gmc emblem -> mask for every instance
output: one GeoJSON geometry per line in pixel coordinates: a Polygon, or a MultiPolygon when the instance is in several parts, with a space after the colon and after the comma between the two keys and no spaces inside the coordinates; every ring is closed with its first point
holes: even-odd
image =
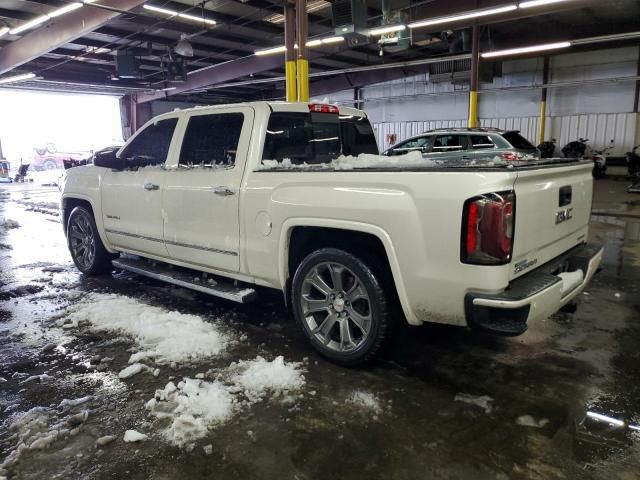
{"type": "Polygon", "coordinates": [[[556,212],[556,217],[555,221],[556,225],[564,222],[573,218],[573,208],[567,208],[556,212]]]}

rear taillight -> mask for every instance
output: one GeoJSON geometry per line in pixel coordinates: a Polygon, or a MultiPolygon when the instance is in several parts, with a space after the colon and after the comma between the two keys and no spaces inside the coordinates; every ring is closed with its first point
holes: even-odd
{"type": "Polygon", "coordinates": [[[503,159],[507,161],[516,161],[520,160],[525,157],[521,154],[516,152],[502,152],[501,154],[503,159]]]}
{"type": "Polygon", "coordinates": [[[473,198],[465,202],[463,214],[463,223],[461,261],[465,263],[477,264],[496,265],[508,263],[511,259],[513,243],[515,204],[515,195],[512,191],[488,194],[473,198]]]}

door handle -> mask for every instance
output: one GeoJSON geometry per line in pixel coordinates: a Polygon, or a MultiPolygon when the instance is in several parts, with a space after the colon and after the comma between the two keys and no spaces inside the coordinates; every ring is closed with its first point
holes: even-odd
{"type": "Polygon", "coordinates": [[[145,191],[146,190],[151,191],[158,190],[159,188],[159,186],[160,185],[149,182],[148,182],[144,184],[145,191]]]}
{"type": "Polygon", "coordinates": [[[229,188],[225,186],[213,186],[213,193],[217,195],[226,196],[234,195],[235,192],[229,188]]]}
{"type": "Polygon", "coordinates": [[[471,156],[467,155],[463,155],[461,158],[464,160],[468,160],[472,158],[471,156]]]}

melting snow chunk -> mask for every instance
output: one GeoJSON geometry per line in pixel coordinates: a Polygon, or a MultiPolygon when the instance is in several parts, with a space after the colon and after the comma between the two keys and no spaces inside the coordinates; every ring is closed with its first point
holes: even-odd
{"type": "Polygon", "coordinates": [[[279,356],[270,362],[259,356],[256,359],[248,361],[241,361],[231,368],[236,368],[241,371],[234,375],[231,380],[244,391],[245,394],[250,401],[258,401],[268,393],[272,393],[276,395],[280,395],[300,389],[305,383],[305,379],[301,371],[301,364],[298,362],[293,362],[285,363],[283,356],[279,356]]]}
{"type": "Polygon", "coordinates": [[[225,385],[220,382],[207,382],[196,379],[185,378],[177,387],[173,382],[169,382],[163,390],[157,390],[154,398],[147,402],[146,407],[156,418],[169,418],[172,422],[164,432],[164,436],[172,443],[179,446],[191,445],[195,440],[205,437],[209,427],[222,423],[231,418],[236,408],[235,400],[225,385]]]}
{"type": "Polygon", "coordinates": [[[562,283],[561,294],[563,296],[569,293],[582,284],[584,279],[584,275],[583,270],[579,269],[572,272],[563,272],[557,275],[559,277],[562,279],[562,283]]]}
{"type": "Polygon", "coordinates": [[[134,430],[127,430],[124,435],[123,439],[125,443],[144,441],[148,439],[148,436],[134,430]]]}
{"type": "Polygon", "coordinates": [[[352,394],[348,399],[348,401],[362,408],[370,410],[375,413],[378,414],[382,412],[382,409],[378,400],[373,393],[357,390],[352,393],[352,394]]]}
{"type": "Polygon", "coordinates": [[[549,423],[549,419],[543,419],[537,420],[533,417],[529,415],[524,415],[517,418],[516,422],[518,425],[536,428],[542,428],[549,423]]]}
{"type": "Polygon", "coordinates": [[[119,372],[118,376],[120,379],[124,379],[129,378],[141,372],[145,367],[144,365],[137,363],[134,364],[129,366],[119,372]]]}
{"type": "Polygon", "coordinates": [[[493,399],[488,396],[475,396],[467,394],[460,393],[455,396],[454,401],[458,401],[477,406],[483,409],[487,415],[492,412],[493,405],[493,399]]]}

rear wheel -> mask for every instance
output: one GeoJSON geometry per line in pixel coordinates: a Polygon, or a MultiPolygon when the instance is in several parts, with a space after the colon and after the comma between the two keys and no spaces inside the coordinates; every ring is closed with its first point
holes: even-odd
{"type": "Polygon", "coordinates": [[[346,251],[330,248],[326,248],[311,253],[300,264],[294,276],[292,292],[292,304],[297,321],[315,349],[330,360],[346,366],[361,364],[373,358],[383,345],[388,333],[390,321],[386,296],[377,277],[367,265],[359,259],[346,251]]]}
{"type": "Polygon", "coordinates": [[[68,247],[75,265],[83,273],[89,275],[96,275],[109,272],[113,269],[111,262],[115,256],[109,253],[104,246],[99,236],[93,216],[86,208],[78,206],[73,209],[69,217],[67,228],[67,235],[68,247]]]}

